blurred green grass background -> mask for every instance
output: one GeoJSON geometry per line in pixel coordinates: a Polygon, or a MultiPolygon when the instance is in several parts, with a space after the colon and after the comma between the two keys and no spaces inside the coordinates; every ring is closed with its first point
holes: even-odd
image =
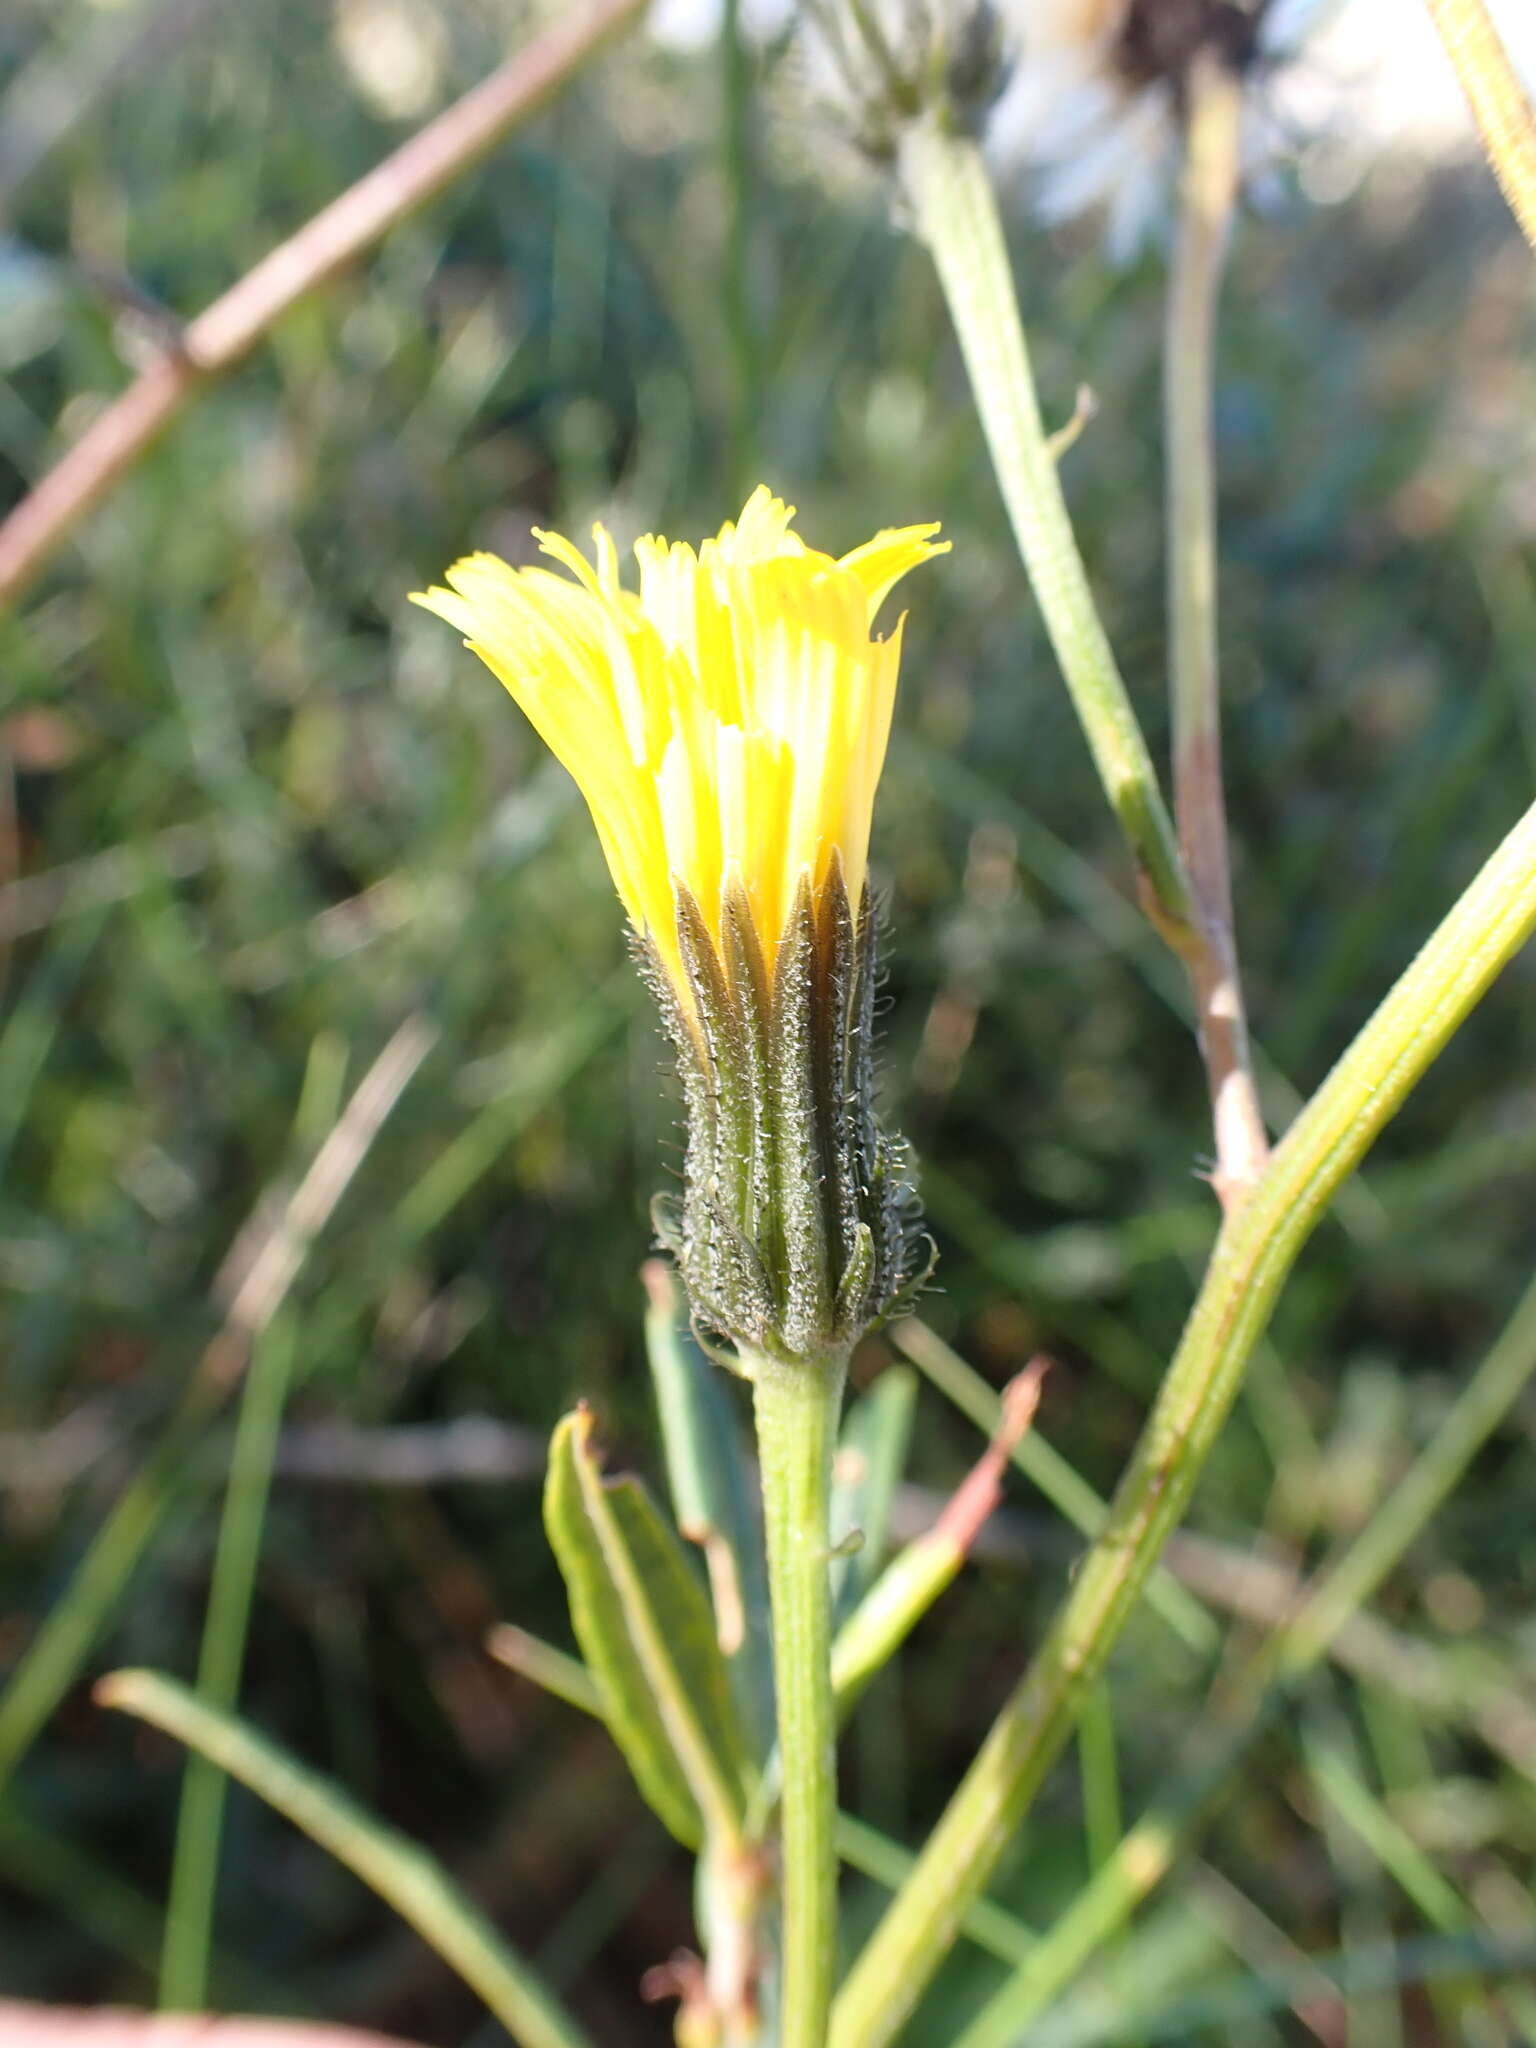
{"type": "MultiPolygon", "coordinates": [[[[1099,1487],[1111,1486],[1180,1324],[1213,1224],[1202,1079],[1021,579],[925,258],[792,117],[793,79],[752,80],[746,152],[731,147],[727,66],[631,40],[194,407],[0,628],[0,714],[16,777],[18,871],[0,882],[0,1510],[0,1654],[14,1658],[53,1605],[224,1315],[230,1249],[252,1212],[281,1198],[394,1026],[420,1012],[439,1033],[293,1288],[292,1459],[322,1424],[429,1433],[388,1443],[462,1460],[464,1418],[492,1418],[504,1470],[380,1482],[349,1437],[339,1478],[279,1472],[265,1535],[242,1710],[439,1851],[613,2043],[668,2039],[666,2014],[636,2007],[638,1975],[689,1938],[689,1875],[594,1730],[485,1660],[481,1637],[501,1617],[566,1640],[562,1593],[538,1523],[536,1441],[579,1393],[596,1402],[615,1453],[657,1474],[635,1280],[676,1114],[586,815],[498,688],[406,595],[474,545],[525,557],[530,525],[706,532],[763,476],[834,552],[885,524],[939,517],[955,551],[913,588],[902,696],[875,844],[890,920],[886,1101],[918,1146],[942,1271],[926,1315],[995,1383],[1043,1346],[1057,1359],[1039,1426],[1099,1487]]],[[[1530,265],[1482,172],[1394,162],[1333,203],[1245,223],[1228,292],[1221,388],[1224,644],[1240,927],[1273,1116],[1311,1087],[1529,794],[1536,751],[1535,389],[1530,265]]],[[[517,6],[19,3],[0,32],[0,493],[17,498],[154,340],[125,286],[190,315],[527,30],[517,6]],[[394,105],[362,45],[405,23],[394,105]]],[[[1394,1855],[1341,1821],[1317,1762],[1339,1757],[1479,1927],[1536,1953],[1536,1743],[1510,1754],[1336,1669],[1309,1679],[1230,1785],[1204,1844],[1039,2041],[1380,2044],[1529,2040],[1478,1968],[1416,1986],[1413,1944],[1444,1928],[1394,1855]],[[1266,1971],[1385,1942],[1381,1986],[1338,2001],[1333,2033],[1266,1971]]],[[[1536,1012],[1529,959],[1508,974],[1418,1094],[1308,1255],[1198,1500],[1196,1527],[1245,1556],[1306,1568],[1363,1523],[1497,1333],[1532,1270],[1536,1012]]],[[[90,1706],[88,1679],[117,1662],[195,1667],[230,1429],[219,1421],[175,1470],[172,1514],[0,1814],[0,1990],[48,1998],[150,1998],[181,1760],[90,1706]]],[[[1157,254],[1113,272],[1090,234],[1050,238],[1019,224],[1019,277],[1054,415],[1089,381],[1101,408],[1066,469],[1097,589],[1144,719],[1162,740],[1157,254]]],[[[222,1863],[215,2000],[386,2024],[431,2043],[489,2043],[471,2000],[354,1883],[238,1794],[222,1863]]],[[[1016,1482],[1005,1555],[972,1571],[862,1710],[844,1785],[851,1807],[914,1841],[986,1727],[1071,1562],[1065,1529],[1016,1482]]],[[[1377,1604],[1437,1662],[1529,1690],[1536,1667],[1532,1404],[1524,1403],[1377,1604]]],[[[1158,1788],[1211,1669],[1144,1620],[1113,1665],[1118,1784],[1060,1768],[1002,1891],[1031,1924],[1049,1923],[1101,1851],[1106,1798],[1132,1816],[1158,1788]]],[[[925,1391],[914,1480],[951,1486],[977,1447],[969,1426],[925,1391]]],[[[939,2041],[997,1967],[965,1949],[935,1995],[922,2039],[939,2041]]]]}

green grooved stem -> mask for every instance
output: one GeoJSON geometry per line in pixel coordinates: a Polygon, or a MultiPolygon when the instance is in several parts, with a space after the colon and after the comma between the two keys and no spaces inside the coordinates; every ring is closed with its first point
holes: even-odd
{"type": "Polygon", "coordinates": [[[976,144],[929,121],[911,124],[903,133],[899,158],[903,182],[944,291],[1020,553],[1105,791],[1149,892],[1149,906],[1166,938],[1182,953],[1190,938],[1191,905],[1175,833],[1145,742],[1093,599],[1060,486],[1056,458],[1044,431],[1004,237],[989,174],[976,144]]]}
{"type": "Polygon", "coordinates": [[[1180,1519],[1286,1277],[1332,1196],[1503,966],[1536,928],[1536,811],[1533,806],[1495,852],[1300,1114],[1249,1200],[1225,1222],[1185,1332],[1100,1537],[1088,1554],[1033,1664],[1004,1707],[913,1871],[848,1975],[834,2013],[832,2048],[881,2048],[893,2039],[953,1943],[967,1908],[980,1895],[1071,1729],[1169,1534],[1180,1519]]]}
{"type": "Polygon", "coordinates": [[[788,1365],[761,1355],[745,1360],[753,1384],[774,1634],[774,1664],[782,1779],[781,1805],[783,1930],[782,2048],[824,2048],[836,1950],[837,1874],[836,1716],[831,1677],[832,1616],[829,1545],[831,1474],[846,1364],[842,1357],[819,1364],[788,1365]]]}
{"type": "Polygon", "coordinates": [[[1503,1332],[1410,1469],[1287,1625],[1260,1650],[1242,1673],[1223,1725],[1205,1734],[1199,1765],[1182,1771],[1155,1805],[1133,1825],[1084,1889],[969,2023],[951,2048],[1011,2048],[1161,1881],[1189,1844],[1214,1795],[1281,1699],[1276,1681],[1310,1670],[1327,1651],[1335,1635],[1378,1589],[1460,1481],[1477,1453],[1536,1373],[1536,1288],[1532,1282],[1503,1332]]]}

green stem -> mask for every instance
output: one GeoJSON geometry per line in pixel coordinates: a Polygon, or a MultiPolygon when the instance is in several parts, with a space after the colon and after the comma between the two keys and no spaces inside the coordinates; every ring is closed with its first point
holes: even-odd
{"type": "Polygon", "coordinates": [[[900,172],[919,230],[932,255],[958,337],[999,484],[1037,602],[1105,790],[1145,885],[1149,910],[1177,951],[1188,948],[1191,905],[1174,831],[1146,744],[1094,602],[1062,493],[1056,458],[1045,434],[992,183],[977,144],[928,120],[907,124],[900,145],[900,172]]]}
{"type": "Polygon", "coordinates": [[[1536,1286],[1533,1281],[1501,1335],[1404,1477],[1287,1623],[1250,1661],[1201,1737],[1199,1759],[1126,1834],[1090,1882],[970,2022],[953,2048],[1009,2048],[1127,1921],[1173,1867],[1235,1765],[1278,1704],[1277,1679],[1298,1677],[1317,1663],[1352,1616],[1373,1595],[1468,1469],[1473,1459],[1536,1372],[1536,1286]]]}
{"type": "MultiPolygon", "coordinates": [[[[908,1849],[853,1815],[840,1811],[837,1826],[839,1856],[845,1865],[892,1893],[899,1889],[915,1864],[916,1856],[908,1849]]],[[[962,1930],[972,1943],[1006,1964],[1017,1964],[1031,1952],[1039,1938],[1032,1929],[993,1899],[982,1897],[970,1908],[962,1930]]]]}
{"type": "Polygon", "coordinates": [[[1200,940],[1189,956],[1197,1031],[1209,1082],[1216,1149],[1215,1187],[1225,1207],[1242,1198],[1257,1180],[1268,1157],[1267,1137],[1256,1095],[1236,947],[1222,766],[1217,618],[1217,514],[1212,406],[1216,323],[1223,267],[1238,179],[1242,84],[1226,65],[1213,56],[1193,66],[1188,84],[1176,243],[1169,285],[1163,363],[1167,489],[1168,604],[1175,812],[1200,940]]]}
{"type": "Polygon", "coordinates": [[[824,2048],[835,1958],[837,1859],[836,1715],[831,1678],[832,1615],[829,1544],[831,1474],[845,1371],[844,1359],[791,1366],[760,1355],[746,1362],[753,1385],[774,1633],[774,1660],[781,1773],[783,1937],[782,2048],[824,2048]]]}
{"type": "Polygon", "coordinates": [[[1536,249],[1536,113],[1482,0],[1428,0],[1431,13],[1473,111],[1492,168],[1528,241],[1536,249]]]}
{"type": "Polygon", "coordinates": [[[836,2004],[833,2048],[883,2048],[910,2012],[955,1938],[961,1916],[986,1883],[1066,1738],[1165,1541],[1178,1521],[1239,1387],[1248,1356],[1266,1327],[1279,1289],[1334,1193],[1502,967],[1536,928],[1536,812],[1534,805],[1498,848],[1301,1113],[1247,1202],[1227,1216],[1182,1339],[1102,1533],[1088,1554],[1033,1664],[1004,1707],[904,1887],[854,1965],[836,2004]]]}
{"type": "MultiPolygon", "coordinates": [[[[233,1708],[238,1694],[273,1462],[296,1349],[293,1325],[280,1322],[257,1343],[243,1393],[211,1581],[197,1677],[198,1698],[216,1707],[233,1708]]],[[[159,1993],[161,2010],[198,2011],[206,2005],[226,1783],[222,1770],[195,1755],[185,1765],[161,1960],[159,1993]]]]}

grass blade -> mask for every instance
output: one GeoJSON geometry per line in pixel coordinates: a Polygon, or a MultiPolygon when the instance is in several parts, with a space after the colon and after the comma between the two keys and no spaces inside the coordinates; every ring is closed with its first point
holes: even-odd
{"type": "MultiPolygon", "coordinates": [[[[291,1320],[277,1323],[256,1347],[244,1389],[211,1580],[197,1679],[198,1695],[209,1705],[231,1709],[238,1695],[274,1456],[296,1353],[296,1332],[291,1320]]],[[[226,1781],[218,1767],[197,1756],[185,1767],[160,1973],[161,2009],[196,2011],[206,2004],[226,1781]]]]}
{"type": "Polygon", "coordinates": [[[344,1865],[398,1912],[480,1997],[521,2048],[591,2048],[589,2038],[527,1964],[512,1951],[489,1920],[454,1884],[434,1857],[394,1829],[372,1817],[329,1780],[303,1766],[236,1717],[206,1705],[191,1690],[164,1676],[147,1670],[123,1670],[100,1681],[94,1694],[101,1705],[135,1716],[163,1730],[248,1787],[344,1865]]]}

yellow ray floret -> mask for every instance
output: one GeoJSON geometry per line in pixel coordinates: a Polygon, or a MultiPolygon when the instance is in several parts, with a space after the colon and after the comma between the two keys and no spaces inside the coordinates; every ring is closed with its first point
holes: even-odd
{"type": "Polygon", "coordinates": [[[900,653],[901,621],[885,640],[872,637],[874,616],[897,580],[948,545],[933,541],[934,524],[886,531],[839,560],[812,550],[791,530],[793,510],[760,486],[739,517],[697,549],[648,535],[635,545],[639,593],[621,587],[615,544],[599,525],[592,562],[559,535],[538,534],[541,549],[570,575],[539,567],[516,569],[483,552],[458,561],[419,602],[462,630],[578,784],[590,808],[614,881],[635,929],[653,944],[675,986],[685,988],[676,932],[674,881],[690,890],[718,947],[725,886],[735,880],[745,889],[765,959],[772,963],[803,872],[819,887],[837,851],[855,904],[863,887],[874,796],[887,745],[900,653]]]}

